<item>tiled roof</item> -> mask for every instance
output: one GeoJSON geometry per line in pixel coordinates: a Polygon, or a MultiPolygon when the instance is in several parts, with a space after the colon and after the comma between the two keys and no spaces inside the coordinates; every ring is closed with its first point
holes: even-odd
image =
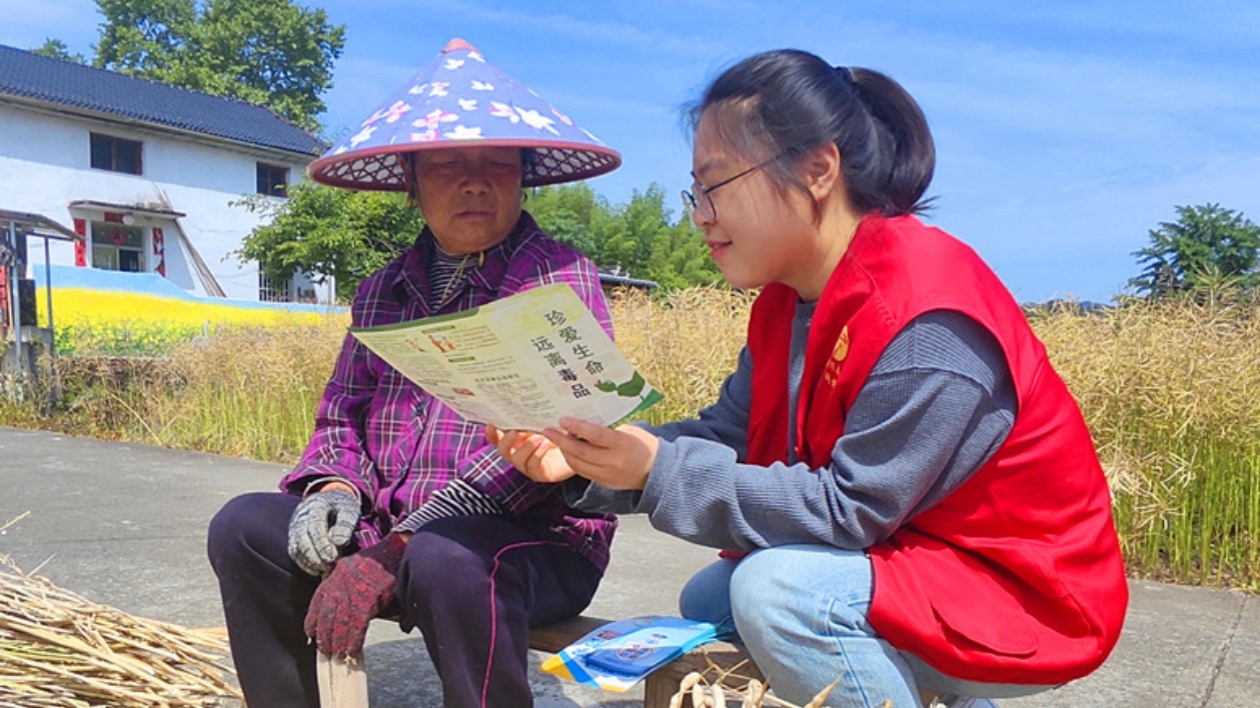
{"type": "Polygon", "coordinates": [[[0,97],[14,97],[54,104],[69,112],[104,114],[159,126],[165,126],[244,143],[316,157],[327,147],[317,139],[265,107],[211,95],[44,56],[0,44],[0,97]]]}

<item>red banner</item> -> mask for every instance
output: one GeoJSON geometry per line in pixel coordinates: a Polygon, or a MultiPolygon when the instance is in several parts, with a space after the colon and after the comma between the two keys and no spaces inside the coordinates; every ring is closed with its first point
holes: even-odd
{"type": "Polygon", "coordinates": [[[74,221],[74,228],[75,232],[84,238],[75,242],[74,245],[75,267],[87,267],[87,252],[86,245],[87,223],[85,219],[76,218],[74,221]]]}
{"type": "Polygon", "coordinates": [[[155,266],[154,270],[165,278],[166,272],[164,257],[165,250],[163,230],[159,227],[152,228],[152,244],[155,266]]]}
{"type": "Polygon", "coordinates": [[[8,327],[10,314],[11,302],[11,297],[8,285],[8,267],[0,267],[0,328],[4,328],[8,327]]]}

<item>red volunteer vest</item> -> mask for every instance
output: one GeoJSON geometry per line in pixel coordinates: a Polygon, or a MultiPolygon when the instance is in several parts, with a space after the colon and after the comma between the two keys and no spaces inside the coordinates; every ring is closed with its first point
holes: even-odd
{"type": "MultiPolygon", "coordinates": [[[[827,466],[848,411],[881,353],[904,326],[924,312],[946,309],[962,312],[986,327],[1000,344],[1014,380],[1019,410],[1008,439],[972,478],[936,506],[910,519],[887,540],[867,549],[874,567],[874,594],[869,619],[876,630],[895,646],[915,654],[946,675],[990,683],[1057,684],[1086,675],[1103,663],[1118,639],[1127,607],[1127,583],[1112,517],[1109,490],[1083,417],[1009,291],[968,246],[910,216],[887,219],[872,215],[862,221],[849,248],[826,285],[812,321],[795,423],[798,434],[797,457],[816,468],[827,466]]],[[[787,399],[791,314],[799,295],[788,286],[768,285],[752,307],[748,339],[754,365],[748,461],[761,465],[785,459],[789,416],[787,399]]]]}

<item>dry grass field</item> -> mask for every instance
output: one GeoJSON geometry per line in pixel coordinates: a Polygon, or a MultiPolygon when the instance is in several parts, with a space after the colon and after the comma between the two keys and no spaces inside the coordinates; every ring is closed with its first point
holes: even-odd
{"type": "MultiPolygon", "coordinates": [[[[1203,297],[1171,303],[1133,302],[1117,308],[1087,311],[1069,305],[1029,311],[1029,320],[1083,409],[1111,482],[1116,519],[1132,575],[1193,584],[1231,586],[1260,592],[1260,340],[1260,310],[1235,298],[1203,297]]],[[[35,427],[283,462],[294,461],[306,442],[317,404],[348,324],[345,316],[327,316],[314,321],[219,326],[211,337],[176,346],[166,358],[122,360],[77,356],[60,358],[55,379],[65,394],[62,405],[51,411],[40,410],[38,392],[22,403],[0,402],[0,424],[35,427]]],[[[649,422],[657,423],[691,414],[715,399],[743,344],[751,295],[698,287],[654,298],[628,291],[611,299],[618,345],[667,398],[647,413],[649,422]]]]}

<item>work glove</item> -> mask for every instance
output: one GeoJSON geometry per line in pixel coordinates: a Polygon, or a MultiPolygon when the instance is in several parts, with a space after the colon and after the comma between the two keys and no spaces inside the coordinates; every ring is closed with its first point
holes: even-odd
{"type": "Polygon", "coordinates": [[[305,617],[304,628],[306,635],[314,639],[318,650],[325,655],[337,657],[353,657],[361,654],[369,622],[395,600],[398,572],[408,539],[397,533],[390,533],[380,543],[339,560],[331,572],[317,588],[305,617]]]}
{"type": "Polygon", "coordinates": [[[298,505],[291,517],[288,534],[288,553],[301,569],[314,576],[319,576],[331,569],[340,554],[340,548],[348,544],[352,537],[361,513],[359,501],[354,494],[341,489],[310,494],[298,505]]]}

